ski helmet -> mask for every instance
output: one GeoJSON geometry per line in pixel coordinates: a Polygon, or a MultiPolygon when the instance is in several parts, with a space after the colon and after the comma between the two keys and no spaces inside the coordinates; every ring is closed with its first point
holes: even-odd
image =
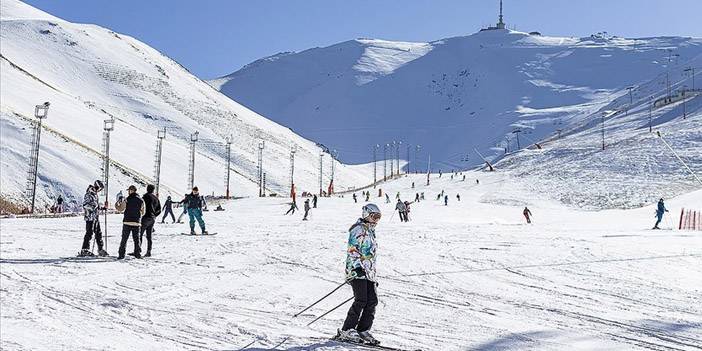
{"type": "Polygon", "coordinates": [[[102,181],[100,180],[96,180],[94,183],[94,188],[98,191],[102,191],[100,190],[104,189],[104,185],[102,181]]]}
{"type": "Polygon", "coordinates": [[[381,214],[381,212],[377,205],[376,205],[372,203],[368,203],[362,207],[362,218],[366,218],[370,215],[374,213],[381,214]]]}

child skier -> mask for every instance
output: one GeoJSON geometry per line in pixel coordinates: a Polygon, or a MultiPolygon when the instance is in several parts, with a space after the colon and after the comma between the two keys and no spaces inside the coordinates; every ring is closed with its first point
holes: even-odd
{"type": "Polygon", "coordinates": [[[373,323],[376,306],[378,302],[376,290],[376,270],[375,266],[376,246],[375,228],[381,217],[381,212],[375,204],[370,203],[362,207],[362,216],[349,230],[348,248],[346,262],[346,272],[347,280],[352,287],[354,295],[354,301],[349,310],[343,326],[338,332],[338,337],[342,340],[359,343],[366,343],[374,345],[380,344],[369,332],[373,323]]]}
{"type": "Polygon", "coordinates": [[[172,206],[173,202],[171,198],[171,196],[168,196],[164,204],[164,214],[162,218],[162,222],[160,223],[165,223],[165,220],[169,213],[174,223],[177,221],[176,220],[173,213],[172,206]]]}
{"type": "Polygon", "coordinates": [[[656,213],[657,220],[653,228],[651,229],[660,229],[658,226],[662,220],[663,216],[665,212],[670,212],[665,207],[663,198],[661,198],[658,203],[656,213]]]}

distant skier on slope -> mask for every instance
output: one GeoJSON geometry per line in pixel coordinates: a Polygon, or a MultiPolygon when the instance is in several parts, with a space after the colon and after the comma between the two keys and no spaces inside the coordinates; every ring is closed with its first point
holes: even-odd
{"type": "Polygon", "coordinates": [[[376,243],[375,228],[381,217],[381,212],[375,204],[370,203],[362,207],[362,216],[349,230],[348,248],[346,262],[346,277],[353,289],[354,301],[349,310],[343,326],[338,332],[338,337],[343,340],[359,343],[365,343],[376,345],[380,343],[369,332],[372,326],[378,301],[376,289],[377,285],[375,261],[376,251],[376,243]]]}
{"type": "Polygon", "coordinates": [[[460,194],[456,194],[457,201],[460,202],[461,200],[460,194]]]}
{"type": "Polygon", "coordinates": [[[448,195],[445,195],[444,198],[444,203],[446,207],[448,204],[448,195]]]}
{"type": "Polygon", "coordinates": [[[90,243],[94,234],[98,247],[98,252],[99,256],[108,256],[108,254],[103,248],[103,242],[99,219],[99,212],[100,208],[98,194],[103,188],[103,184],[100,180],[96,180],[93,184],[89,185],[84,196],[84,200],[82,206],[84,210],[84,218],[86,230],[81,250],[78,256],[94,256],[93,252],[90,249],[90,243]]]}
{"type": "Polygon", "coordinates": [[[410,206],[413,202],[404,201],[405,209],[405,222],[409,222],[410,220],[410,206]]]}
{"type": "Polygon", "coordinates": [[[389,196],[386,192],[385,195],[386,203],[391,203],[391,201],[389,196]]]}
{"type": "Polygon", "coordinates": [[[290,204],[290,208],[288,210],[285,214],[286,215],[290,214],[294,214],[295,210],[298,209],[297,204],[296,206],[296,202],[293,198],[293,200],[290,204]]]}
{"type": "Polygon", "coordinates": [[[318,198],[316,194],[312,196],[314,197],[312,199],[313,207],[313,208],[317,208],[317,206],[318,198]]]}
{"type": "Polygon", "coordinates": [[[56,213],[62,213],[64,210],[64,205],[63,207],[64,201],[64,200],[61,195],[59,195],[56,201],[56,213]]]}
{"type": "Polygon", "coordinates": [[[665,212],[670,212],[665,207],[663,198],[662,198],[658,201],[656,213],[657,220],[653,228],[651,229],[660,229],[658,226],[662,220],[663,216],[664,216],[665,212]]]}
{"type": "Polygon", "coordinates": [[[304,203],[304,211],[305,211],[303,219],[305,221],[307,220],[308,214],[310,210],[310,206],[309,199],[306,199],[304,203]]]}
{"type": "Polygon", "coordinates": [[[414,202],[419,202],[420,198],[420,197],[419,193],[417,193],[415,194],[415,198],[414,202]]]}
{"type": "Polygon", "coordinates": [[[526,219],[527,223],[531,223],[531,219],[530,218],[532,215],[531,211],[527,208],[529,207],[525,207],[523,211],[523,214],[526,219]]]}
{"type": "Polygon", "coordinates": [[[353,193],[352,197],[354,201],[354,203],[357,203],[357,197],[356,193],[353,193]]]}
{"type": "Polygon", "coordinates": [[[403,202],[399,199],[397,199],[397,201],[395,209],[396,210],[398,211],[401,222],[405,222],[407,221],[406,216],[406,208],[403,202]]]}
{"type": "Polygon", "coordinates": [[[170,214],[171,217],[174,224],[176,220],[173,213],[172,206],[173,202],[171,196],[167,196],[167,198],[164,204],[164,212],[161,223],[165,223],[165,221],[166,217],[170,214]]]}
{"type": "Polygon", "coordinates": [[[134,248],[133,253],[135,258],[141,259],[140,239],[139,238],[140,220],[145,211],[144,202],[137,194],[137,188],[133,185],[128,186],[128,195],[126,199],[124,197],[120,197],[114,206],[119,212],[123,212],[123,222],[121,239],[118,251],[118,259],[125,259],[126,245],[131,233],[134,244],[134,248]]]}

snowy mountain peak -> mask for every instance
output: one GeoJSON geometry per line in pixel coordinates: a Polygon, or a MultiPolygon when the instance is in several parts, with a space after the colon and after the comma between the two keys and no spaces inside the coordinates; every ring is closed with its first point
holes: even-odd
{"type": "Polygon", "coordinates": [[[18,0],[4,0],[0,2],[0,20],[6,21],[13,20],[43,20],[57,22],[65,22],[64,20],[49,14],[24,3],[18,0]]]}

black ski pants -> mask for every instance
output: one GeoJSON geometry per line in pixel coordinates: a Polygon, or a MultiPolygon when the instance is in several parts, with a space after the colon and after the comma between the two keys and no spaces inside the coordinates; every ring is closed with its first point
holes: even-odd
{"type": "Polygon", "coordinates": [[[90,242],[94,234],[98,246],[98,250],[103,250],[103,243],[99,220],[96,219],[95,221],[86,221],[86,231],[83,242],[82,249],[89,250],[90,248],[90,242]]]}
{"type": "Polygon", "coordinates": [[[162,223],[164,223],[167,216],[170,214],[171,218],[172,218],[173,222],[176,222],[176,220],[173,212],[171,207],[166,207],[164,213],[162,220],[162,223]]]}
{"type": "Polygon", "coordinates": [[[354,301],[348,312],[346,319],[341,330],[355,329],[360,332],[370,330],[373,323],[376,307],[378,302],[375,283],[366,279],[355,279],[350,282],[354,295],[354,301]]]}
{"type": "Polygon", "coordinates": [[[303,220],[307,220],[308,215],[309,211],[309,209],[306,209],[305,211],[303,220]]]}
{"type": "Polygon", "coordinates": [[[120,245],[118,251],[118,256],[124,258],[126,250],[126,245],[130,235],[131,234],[134,244],[134,251],[135,255],[140,254],[139,226],[132,226],[123,224],[122,231],[122,235],[120,245]]]}
{"type": "Polygon", "coordinates": [[[147,253],[151,253],[152,243],[152,235],[155,222],[154,218],[145,217],[141,219],[140,240],[140,247],[142,246],[143,238],[144,233],[146,232],[147,246],[147,253]]]}

